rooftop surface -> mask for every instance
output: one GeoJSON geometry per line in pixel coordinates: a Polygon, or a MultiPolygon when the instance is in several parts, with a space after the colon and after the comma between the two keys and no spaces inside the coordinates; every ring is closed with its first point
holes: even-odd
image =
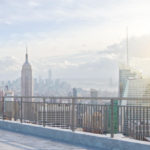
{"type": "Polygon", "coordinates": [[[70,145],[68,144],[55,141],[52,141],[48,139],[40,138],[32,136],[22,134],[18,133],[10,132],[11,131],[0,130],[0,149],[3,150],[91,150],[90,148],[86,148],[70,145]]]}

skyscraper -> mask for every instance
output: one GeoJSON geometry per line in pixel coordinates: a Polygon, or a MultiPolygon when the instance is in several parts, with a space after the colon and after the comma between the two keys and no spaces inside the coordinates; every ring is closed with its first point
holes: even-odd
{"type": "MultiPolygon", "coordinates": [[[[24,96],[28,96],[26,97],[30,96],[33,96],[33,88],[32,73],[32,68],[28,60],[28,54],[26,51],[25,63],[23,65],[21,73],[21,95],[24,96]]],[[[30,98],[27,99],[28,101],[32,101],[32,99],[30,98]]]]}
{"type": "Polygon", "coordinates": [[[33,88],[32,73],[32,68],[28,60],[28,54],[26,50],[25,64],[24,62],[21,73],[21,95],[26,97],[30,97],[31,98],[22,98],[24,99],[22,100],[26,102],[23,102],[23,117],[24,120],[30,120],[30,122],[33,118],[33,108],[32,103],[28,103],[31,102],[32,102],[33,98],[32,100],[31,96],[33,96],[33,88]]]}
{"type": "Polygon", "coordinates": [[[133,70],[128,66],[120,66],[119,69],[119,95],[118,93],[119,97],[123,97],[125,89],[128,79],[133,78],[131,79],[136,78],[141,78],[141,74],[140,74],[137,72],[133,70]]]}
{"type": "Polygon", "coordinates": [[[51,81],[52,79],[52,72],[49,68],[48,75],[48,80],[51,81]]]}

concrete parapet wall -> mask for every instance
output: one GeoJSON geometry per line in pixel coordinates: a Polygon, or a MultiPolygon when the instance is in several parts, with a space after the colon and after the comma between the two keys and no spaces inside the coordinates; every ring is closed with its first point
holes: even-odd
{"type": "Polygon", "coordinates": [[[72,132],[68,130],[57,129],[51,128],[45,128],[41,126],[37,125],[23,124],[16,122],[6,121],[0,120],[0,129],[3,129],[15,132],[17,132],[30,135],[42,137],[69,143],[69,144],[73,144],[82,145],[87,147],[91,147],[106,150],[150,150],[150,144],[149,142],[139,141],[131,139],[118,139],[116,138],[112,139],[103,135],[97,135],[88,133],[80,132],[72,132]]]}

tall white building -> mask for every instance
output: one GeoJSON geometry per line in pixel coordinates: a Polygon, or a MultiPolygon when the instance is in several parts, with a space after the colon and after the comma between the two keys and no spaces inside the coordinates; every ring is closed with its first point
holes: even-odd
{"type": "Polygon", "coordinates": [[[128,66],[123,66],[123,65],[119,67],[119,92],[118,96],[121,97],[125,96],[124,95],[125,90],[127,82],[129,79],[141,79],[142,77],[142,75],[138,72],[132,69],[128,66]]]}
{"type": "MultiPolygon", "coordinates": [[[[21,73],[21,95],[24,96],[28,96],[26,97],[30,96],[33,96],[33,87],[32,72],[32,68],[28,60],[28,54],[26,53],[25,63],[23,65],[21,73]]],[[[25,100],[32,101],[32,100],[33,99],[29,98],[25,100]]]]}
{"type": "MultiPolygon", "coordinates": [[[[149,98],[150,96],[150,79],[129,79],[127,82],[124,93],[123,97],[138,98],[149,98]]],[[[130,101],[123,100],[127,102],[124,104],[131,106],[150,106],[150,100],[140,100],[136,99],[138,100],[128,100],[130,101]]]]}
{"type": "MultiPolygon", "coordinates": [[[[126,106],[126,107],[119,109],[119,114],[120,120],[119,124],[122,125],[124,125],[123,134],[131,136],[137,139],[139,139],[147,134],[144,133],[150,133],[150,122],[147,122],[147,120],[150,120],[150,109],[148,108],[150,105],[150,100],[148,99],[143,100],[145,99],[143,98],[149,98],[150,96],[150,79],[143,79],[140,73],[134,71],[129,68],[130,69],[124,69],[120,70],[120,86],[120,96],[123,97],[133,98],[137,98],[137,101],[136,99],[132,100],[124,100],[120,101],[122,106],[126,106]]],[[[119,126],[120,128],[121,130],[121,126],[119,126]]]]}

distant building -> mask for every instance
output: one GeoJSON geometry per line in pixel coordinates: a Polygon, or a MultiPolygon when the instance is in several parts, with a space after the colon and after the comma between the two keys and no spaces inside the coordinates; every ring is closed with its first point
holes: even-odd
{"type": "Polygon", "coordinates": [[[2,97],[4,96],[4,90],[0,89],[0,101],[2,101],[2,97]]]}
{"type": "Polygon", "coordinates": [[[98,91],[94,89],[91,89],[90,92],[90,96],[93,97],[98,97],[98,91]]]}
{"type": "MultiPolygon", "coordinates": [[[[43,119],[43,112],[40,106],[36,109],[38,109],[38,113],[37,120],[38,124],[42,124],[44,119],[47,126],[51,126],[58,127],[67,128],[71,127],[72,116],[71,111],[72,113],[72,109],[69,104],[65,104],[65,103],[61,105],[62,104],[57,103],[53,104],[48,104],[47,102],[46,107],[45,117],[43,119]]],[[[75,122],[74,122],[76,125],[76,110],[75,113],[75,122]]]]}
{"type": "MultiPolygon", "coordinates": [[[[120,117],[122,118],[123,115],[127,115],[126,116],[123,121],[124,121],[124,134],[127,135],[130,133],[131,137],[132,135],[136,135],[135,138],[139,138],[143,136],[146,133],[150,133],[150,122],[147,122],[147,120],[150,120],[150,109],[147,108],[150,106],[150,100],[140,100],[140,98],[149,98],[150,96],[150,79],[129,79],[127,82],[123,97],[137,98],[137,100],[123,100],[121,104],[123,106],[128,106],[128,109],[125,109],[125,112],[122,112],[122,114],[120,109],[120,117]]],[[[149,136],[150,134],[146,134],[149,136]]]]}
{"type": "MultiPolygon", "coordinates": [[[[138,98],[149,98],[150,96],[150,79],[129,79],[127,82],[123,97],[138,98]]],[[[149,101],[145,100],[135,100],[125,101],[125,99],[122,103],[122,104],[127,105],[138,106],[136,105],[140,106],[138,105],[142,106],[146,106],[150,105],[150,99],[149,101]]]]}
{"type": "MultiPolygon", "coordinates": [[[[132,70],[128,68],[124,68],[119,70],[119,76],[120,82],[119,86],[120,92],[121,97],[138,98],[143,98],[150,97],[150,79],[143,79],[141,74],[132,70]]],[[[142,101],[138,100],[132,100],[126,101],[128,100],[123,100],[121,103],[121,105],[128,105],[132,106],[135,105],[147,106],[143,100],[142,101]]]]}
{"type": "Polygon", "coordinates": [[[123,97],[127,82],[128,79],[142,78],[141,74],[135,71],[129,67],[127,66],[120,66],[119,69],[119,95],[118,93],[119,97],[123,97]]]}
{"type": "Polygon", "coordinates": [[[5,118],[8,119],[14,118],[14,114],[16,113],[14,113],[16,109],[15,108],[14,98],[13,97],[11,98],[8,97],[11,96],[9,97],[14,96],[14,91],[8,90],[9,89],[5,90],[5,92],[4,97],[5,95],[4,104],[4,108],[5,118]]]}
{"type": "Polygon", "coordinates": [[[32,69],[30,64],[28,60],[28,55],[26,52],[26,59],[24,64],[23,65],[21,73],[21,95],[26,97],[30,97],[31,98],[23,98],[23,102],[24,101],[27,103],[23,103],[23,116],[25,120],[32,120],[33,118],[33,110],[32,112],[33,108],[32,103],[28,103],[28,102],[32,102],[34,100],[31,97],[32,95],[33,97],[33,88],[32,73],[32,69]]]}
{"type": "Polygon", "coordinates": [[[4,96],[6,96],[5,99],[5,101],[14,101],[14,97],[10,98],[7,97],[11,96],[9,97],[14,96],[14,91],[8,90],[6,91],[5,92],[4,96]]]}
{"type": "MultiPolygon", "coordinates": [[[[126,77],[128,76],[125,83],[122,89],[123,89],[121,97],[137,98],[137,100],[122,100],[121,103],[122,106],[129,106],[124,109],[124,113],[121,109],[119,110],[120,118],[123,118],[122,121],[124,124],[124,129],[123,134],[131,136],[136,135],[135,138],[139,138],[146,133],[150,133],[150,123],[145,121],[145,117],[148,121],[150,118],[150,110],[146,108],[148,107],[146,106],[150,106],[150,100],[140,100],[143,98],[149,98],[150,96],[150,79],[143,79],[138,73],[132,74],[132,73],[128,71],[128,72],[126,70],[126,77]],[[122,117],[125,116],[127,117],[122,117]],[[127,74],[128,73],[128,75],[127,74]]],[[[121,125],[121,121],[119,124],[121,125]]]]}
{"type": "Polygon", "coordinates": [[[52,72],[49,68],[48,75],[48,80],[51,81],[52,79],[52,72]]]}
{"type": "MultiPolygon", "coordinates": [[[[32,73],[32,69],[30,64],[28,60],[28,55],[26,52],[26,59],[24,64],[23,65],[21,73],[21,95],[24,96],[28,96],[26,97],[30,96],[33,96],[33,88],[32,73]]],[[[27,98],[29,99],[25,99],[28,101],[32,101],[32,98],[27,98]]]]}
{"type": "MultiPolygon", "coordinates": [[[[132,69],[128,66],[120,66],[119,69],[119,94],[118,92],[119,97],[138,97],[137,93],[138,94],[140,94],[139,90],[143,90],[141,84],[143,82],[142,75],[138,72],[132,69]],[[137,94],[134,93],[136,92],[137,94]]],[[[119,118],[123,118],[122,117],[124,113],[125,116],[125,114],[124,112],[122,113],[120,109],[119,111],[117,105],[124,105],[126,106],[129,102],[129,106],[131,103],[137,104],[136,103],[135,101],[130,101],[132,100],[129,101],[123,100],[121,101],[114,101],[114,112],[117,112],[114,115],[115,120],[116,124],[115,125],[117,126],[118,119],[117,114],[118,110],[120,115],[121,114],[119,118]]],[[[121,119],[118,120],[120,120],[119,123],[120,124],[119,128],[121,129],[121,124],[122,124],[121,119]]],[[[127,120],[122,120],[124,123],[125,125],[127,121],[127,120]]],[[[127,127],[126,128],[127,130],[127,127]]]]}

